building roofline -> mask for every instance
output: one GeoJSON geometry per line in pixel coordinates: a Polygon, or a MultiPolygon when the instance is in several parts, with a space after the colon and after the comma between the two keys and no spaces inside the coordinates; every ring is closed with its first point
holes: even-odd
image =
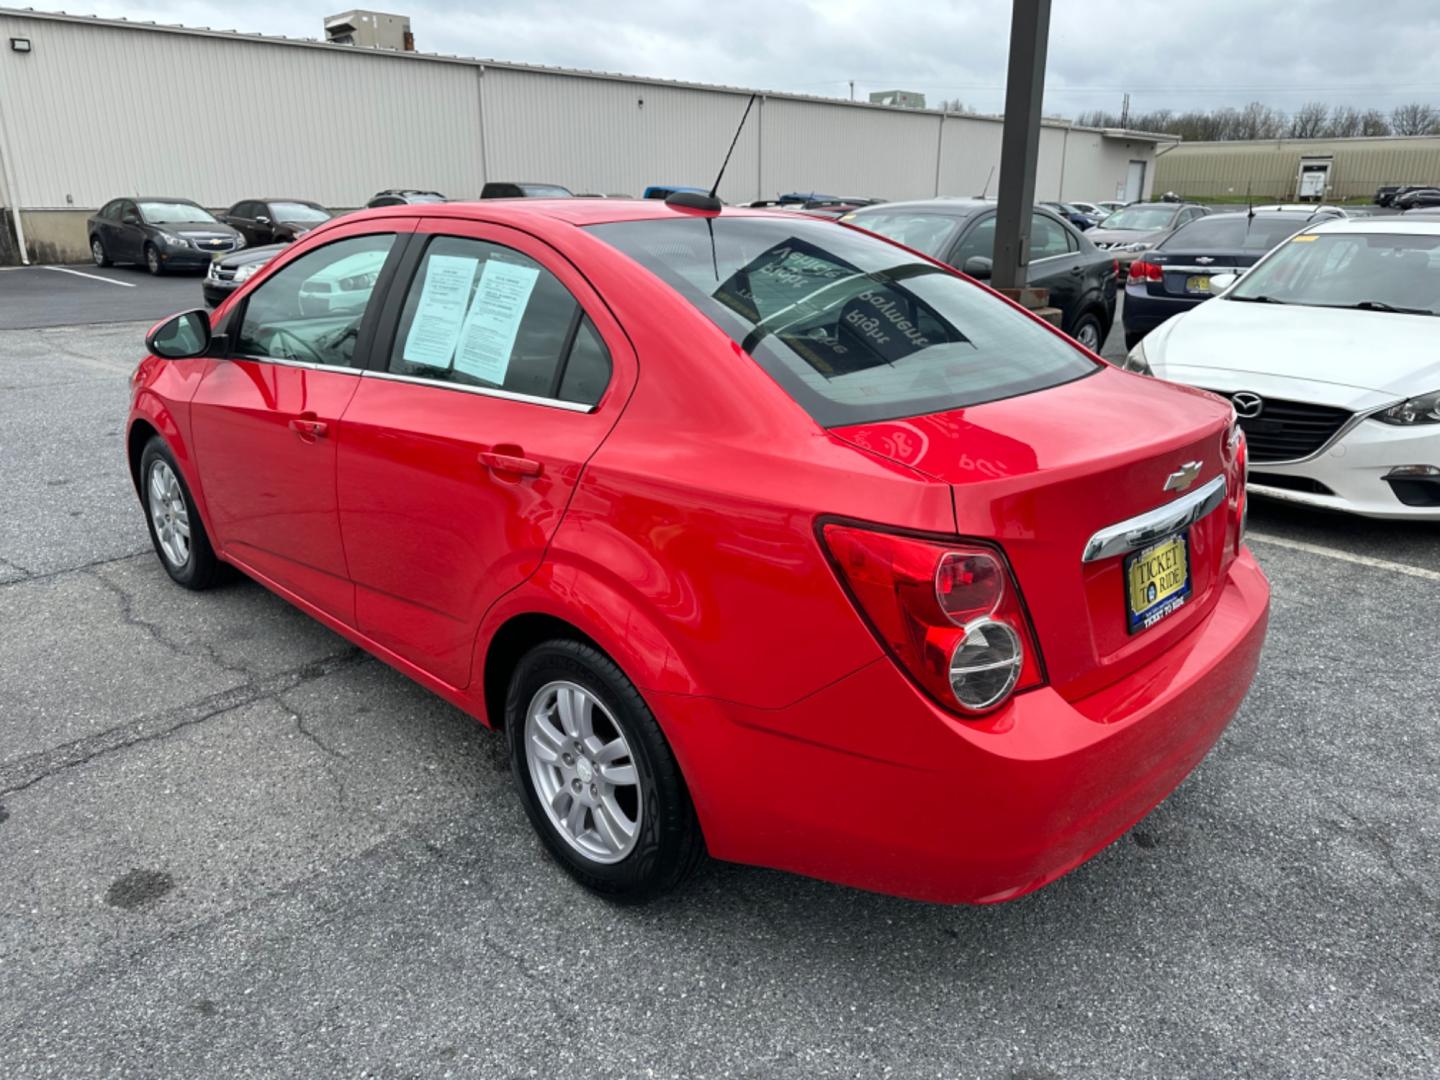
{"type": "Polygon", "coordinates": [[[1185,149],[1203,148],[1207,149],[1224,148],[1269,147],[1292,144],[1298,148],[1308,145],[1319,146],[1334,143],[1354,144],[1359,143],[1391,142],[1404,143],[1428,141],[1440,143],[1440,133],[1420,135],[1331,136],[1303,138],[1285,136],[1248,140],[1185,140],[1182,144],[1185,149]]]}
{"type": "MultiPolygon", "coordinates": [[[[312,49],[408,62],[445,63],[479,68],[592,79],[747,96],[755,92],[759,97],[848,107],[909,115],[951,116],[1003,124],[1003,116],[990,114],[952,113],[930,108],[918,109],[776,90],[768,90],[587,69],[542,65],[496,59],[336,44],[319,40],[134,20],[0,6],[0,17],[57,22],[77,25],[162,33],[312,49]]],[[[1068,121],[1043,117],[1042,127],[1099,134],[1103,137],[1152,142],[1174,142],[1177,136],[1115,128],[1083,127],[1068,121]]]]}

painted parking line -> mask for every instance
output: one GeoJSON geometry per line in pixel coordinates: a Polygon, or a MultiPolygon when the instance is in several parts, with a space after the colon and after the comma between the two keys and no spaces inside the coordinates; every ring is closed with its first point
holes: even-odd
{"type": "Polygon", "coordinates": [[[1250,532],[1246,536],[1246,541],[1277,546],[1418,578],[1440,584],[1440,572],[1411,565],[1363,555],[1311,543],[1250,532]]]}
{"type": "Polygon", "coordinates": [[[65,273],[84,278],[122,287],[136,287],[136,283],[115,280],[107,277],[62,267],[52,266],[46,266],[41,268],[57,272],[65,273]]]}

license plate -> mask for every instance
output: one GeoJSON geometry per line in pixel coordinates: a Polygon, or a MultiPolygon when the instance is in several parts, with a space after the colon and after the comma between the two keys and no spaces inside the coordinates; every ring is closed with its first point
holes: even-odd
{"type": "Polygon", "coordinates": [[[1179,533],[1129,555],[1124,562],[1128,631],[1133,634],[1152,627],[1184,605],[1191,593],[1191,578],[1188,551],[1188,533],[1179,533]]]}
{"type": "Polygon", "coordinates": [[[1188,293],[1204,294],[1208,295],[1211,291],[1211,278],[1207,275],[1194,275],[1187,277],[1185,287],[1188,293]]]}

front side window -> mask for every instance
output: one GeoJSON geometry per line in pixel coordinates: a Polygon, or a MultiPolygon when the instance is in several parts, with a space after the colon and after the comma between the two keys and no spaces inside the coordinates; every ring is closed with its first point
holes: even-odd
{"type": "Polygon", "coordinates": [[[362,320],[394,240],[393,234],[376,234],[340,240],[310,252],[284,267],[248,296],[234,351],[247,356],[337,366],[351,366],[362,320]]]}
{"type": "Polygon", "coordinates": [[[592,226],[590,231],[663,279],[751,355],[821,425],[829,427],[950,410],[1036,391],[1097,371],[1095,362],[1053,333],[957,275],[879,239],[816,220],[723,216],[663,218],[592,226]]]}
{"type": "Polygon", "coordinates": [[[146,223],[152,225],[217,224],[216,218],[206,210],[199,206],[191,203],[174,201],[145,201],[138,204],[142,216],[146,223]]]}
{"type": "Polygon", "coordinates": [[[1226,293],[1226,300],[1405,312],[1430,315],[1440,314],[1440,236],[1420,233],[1336,233],[1303,233],[1290,238],[1226,293]]]}
{"type": "Polygon", "coordinates": [[[392,373],[453,384],[595,405],[609,380],[610,362],[606,350],[573,295],[554,275],[530,258],[510,248],[477,240],[442,236],[432,240],[407,294],[389,362],[392,373]]]}

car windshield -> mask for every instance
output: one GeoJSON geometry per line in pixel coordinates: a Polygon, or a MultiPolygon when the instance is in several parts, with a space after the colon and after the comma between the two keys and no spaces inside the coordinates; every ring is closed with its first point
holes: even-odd
{"type": "Polygon", "coordinates": [[[768,217],[678,217],[591,226],[592,232],[659,276],[740,345],[821,425],[828,427],[944,411],[1037,391],[1094,373],[1098,366],[1064,339],[959,276],[878,239],[815,219],[768,217]]]}
{"type": "Polygon", "coordinates": [[[857,226],[879,234],[906,246],[936,258],[942,258],[961,223],[958,219],[938,213],[894,210],[869,211],[847,216],[845,220],[857,226]]]}
{"type": "Polygon", "coordinates": [[[1154,231],[1170,228],[1178,211],[1174,206],[1142,205],[1126,207],[1107,217],[1104,222],[1104,228],[1115,230],[1154,231]]]}
{"type": "Polygon", "coordinates": [[[1187,251],[1238,250],[1261,252],[1267,251],[1283,240],[1306,227],[1306,219],[1298,217],[1283,218],[1259,216],[1251,218],[1245,215],[1203,218],[1183,226],[1163,243],[1158,250],[1183,250],[1187,251]]]}
{"type": "Polygon", "coordinates": [[[1354,233],[1306,233],[1294,237],[1251,271],[1227,295],[1227,299],[1329,307],[1351,307],[1382,311],[1390,310],[1440,315],[1440,234],[1354,233]]]}
{"type": "Polygon", "coordinates": [[[331,215],[327,210],[312,204],[297,202],[274,202],[270,204],[275,220],[301,224],[318,224],[330,219],[331,215]]]}
{"type": "Polygon", "coordinates": [[[144,221],[152,225],[213,224],[218,223],[216,218],[200,206],[187,202],[165,201],[142,201],[137,204],[144,221]]]}
{"type": "Polygon", "coordinates": [[[567,189],[559,185],[537,184],[527,184],[518,185],[526,197],[541,198],[567,198],[572,197],[572,193],[567,189]]]}

